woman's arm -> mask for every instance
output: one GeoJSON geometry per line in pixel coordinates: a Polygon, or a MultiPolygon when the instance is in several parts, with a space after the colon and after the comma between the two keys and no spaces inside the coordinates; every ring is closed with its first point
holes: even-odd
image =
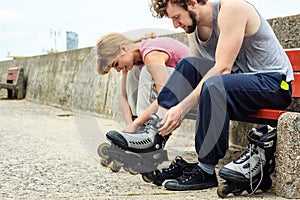
{"type": "Polygon", "coordinates": [[[130,124],[128,125],[127,126],[124,131],[127,132],[135,132],[139,126],[142,126],[145,122],[149,120],[152,113],[156,113],[158,109],[158,104],[156,99],[141,115],[130,124]]]}
{"type": "Polygon", "coordinates": [[[121,88],[121,95],[120,100],[122,115],[126,125],[128,125],[132,123],[132,114],[131,109],[128,102],[127,98],[126,87],[126,82],[127,72],[122,71],[121,88]]]}
{"type": "MultiPolygon", "coordinates": [[[[151,74],[154,80],[157,92],[159,93],[161,90],[163,86],[169,77],[169,73],[167,69],[165,64],[168,60],[170,56],[166,53],[162,51],[150,51],[145,57],[144,61],[145,65],[151,74]]],[[[138,118],[134,120],[134,122],[129,125],[128,125],[124,131],[129,132],[135,132],[139,126],[143,125],[145,122],[149,120],[152,113],[156,113],[158,108],[158,104],[156,99],[138,118]]]]}
{"type": "Polygon", "coordinates": [[[168,61],[169,57],[170,56],[166,53],[162,51],[150,51],[145,57],[144,61],[145,65],[151,74],[154,80],[156,89],[158,93],[160,92],[163,86],[169,77],[169,73],[166,67],[166,62],[168,61]]]}

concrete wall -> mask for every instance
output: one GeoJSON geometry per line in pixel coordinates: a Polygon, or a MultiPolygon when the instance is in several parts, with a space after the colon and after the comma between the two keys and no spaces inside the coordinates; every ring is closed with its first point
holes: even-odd
{"type": "MultiPolygon", "coordinates": [[[[117,112],[117,106],[111,106],[116,104],[116,98],[113,98],[117,95],[120,78],[118,74],[113,71],[106,76],[101,77],[97,74],[93,65],[93,47],[88,48],[78,49],[76,50],[31,57],[23,58],[0,62],[0,81],[6,81],[7,69],[10,67],[18,66],[24,68],[26,87],[26,99],[32,101],[63,108],[67,110],[80,109],[78,110],[88,111],[113,118],[117,112]]],[[[1,90],[2,94],[7,91],[1,90]]]]}
{"type": "Polygon", "coordinates": [[[271,19],[267,20],[273,29],[283,48],[299,48],[300,46],[300,15],[292,15],[294,16],[290,16],[284,17],[271,19]]]}
{"type": "MultiPolygon", "coordinates": [[[[25,68],[26,91],[26,99],[44,104],[61,107],[68,110],[79,110],[88,111],[109,118],[120,120],[120,110],[118,98],[120,91],[120,74],[112,70],[107,76],[99,76],[96,72],[93,66],[94,49],[91,47],[70,51],[24,58],[0,62],[0,81],[6,81],[7,68],[15,66],[21,66],[25,68]]],[[[282,18],[270,19],[269,22],[273,28],[279,40],[284,48],[293,48],[300,47],[300,37],[299,28],[300,15],[282,18]]],[[[234,143],[243,144],[245,137],[241,137],[240,131],[243,130],[249,130],[247,124],[242,126],[238,123],[233,122],[232,129],[234,140],[231,141],[234,143]]],[[[187,44],[187,39],[184,33],[168,35],[187,44]]],[[[187,124],[188,129],[194,129],[194,121],[188,121],[187,124]]],[[[5,92],[3,89],[1,93],[5,92]]]]}

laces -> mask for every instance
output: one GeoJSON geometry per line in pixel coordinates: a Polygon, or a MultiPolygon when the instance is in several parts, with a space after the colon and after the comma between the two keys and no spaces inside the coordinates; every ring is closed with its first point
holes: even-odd
{"type": "MultiPolygon", "coordinates": [[[[261,153],[259,153],[259,162],[260,163],[256,164],[255,168],[256,167],[258,166],[256,165],[260,165],[261,169],[261,176],[259,182],[255,188],[253,190],[253,177],[252,175],[253,171],[251,166],[251,162],[249,162],[250,164],[249,172],[250,174],[250,184],[252,192],[248,195],[253,195],[260,185],[262,181],[263,177],[263,164],[262,160],[261,153]]],[[[252,146],[254,145],[248,145],[250,146],[249,148],[250,152],[252,152],[252,146]]],[[[250,155],[250,160],[252,156],[252,155],[251,153],[250,155]]]]}
{"type": "MultiPolygon", "coordinates": [[[[159,123],[156,121],[159,121],[159,119],[150,118],[144,127],[139,133],[141,134],[146,133],[144,134],[149,134],[150,130],[151,130],[157,133],[158,135],[158,128],[160,127],[156,127],[155,124],[159,123]]],[[[163,138],[164,142],[163,143],[163,147],[164,145],[168,139],[169,137],[170,136],[166,136],[164,137],[163,138]]]]}
{"type": "Polygon", "coordinates": [[[184,183],[184,182],[188,182],[190,180],[194,177],[199,175],[199,173],[201,173],[201,177],[204,177],[204,175],[201,169],[196,165],[191,165],[193,166],[189,166],[185,167],[184,172],[183,170],[183,175],[179,177],[178,176],[178,180],[184,183]]]}
{"type": "Polygon", "coordinates": [[[151,118],[150,119],[146,124],[143,130],[140,131],[140,133],[149,133],[150,128],[151,129],[155,131],[157,131],[156,127],[153,126],[154,122],[155,124],[155,119],[151,118]]]}
{"type": "Polygon", "coordinates": [[[253,144],[249,144],[247,148],[234,162],[237,163],[242,163],[246,161],[247,160],[252,157],[253,154],[257,154],[258,152],[255,148],[254,146],[253,148],[253,144]]]}
{"type": "Polygon", "coordinates": [[[248,144],[247,148],[242,154],[242,155],[237,158],[234,162],[237,163],[242,163],[246,161],[248,161],[249,165],[249,170],[247,174],[249,175],[250,185],[251,190],[252,192],[248,195],[250,195],[254,194],[256,190],[257,190],[261,183],[263,178],[263,167],[262,156],[260,152],[256,149],[258,147],[253,144],[248,144]],[[259,166],[261,170],[261,176],[258,184],[254,187],[253,177],[253,173],[259,166]],[[253,164],[251,161],[251,159],[254,154],[259,155],[259,158],[258,162],[253,165],[253,164]]]}
{"type": "Polygon", "coordinates": [[[183,157],[177,156],[172,162],[169,166],[169,167],[164,170],[167,172],[169,172],[178,168],[179,166],[180,168],[182,164],[181,164],[183,160],[182,158],[183,157]]]}

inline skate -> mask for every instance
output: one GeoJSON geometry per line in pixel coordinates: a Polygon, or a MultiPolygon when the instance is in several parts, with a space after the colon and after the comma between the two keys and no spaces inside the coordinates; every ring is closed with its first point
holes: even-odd
{"type": "Polygon", "coordinates": [[[275,158],[274,153],[276,148],[277,134],[276,129],[266,125],[263,125],[256,128],[254,128],[248,133],[247,138],[249,142],[247,148],[240,157],[221,168],[219,172],[220,177],[227,181],[223,184],[219,185],[217,193],[220,197],[225,198],[228,194],[232,193],[236,196],[241,194],[243,191],[247,191],[249,194],[253,194],[256,190],[260,189],[264,192],[267,192],[272,186],[272,180],[270,174],[274,172],[275,166],[275,158]]]}
{"type": "Polygon", "coordinates": [[[161,120],[156,114],[152,114],[150,119],[144,127],[144,128],[136,133],[130,133],[113,131],[109,131],[106,135],[107,139],[112,142],[111,144],[105,143],[101,144],[98,148],[98,153],[101,159],[100,162],[103,166],[108,167],[108,165],[113,172],[118,172],[122,167],[126,170],[133,174],[144,173],[151,172],[156,170],[158,165],[167,160],[167,151],[163,149],[168,138],[158,135],[158,130],[161,126],[160,124],[161,120]]]}

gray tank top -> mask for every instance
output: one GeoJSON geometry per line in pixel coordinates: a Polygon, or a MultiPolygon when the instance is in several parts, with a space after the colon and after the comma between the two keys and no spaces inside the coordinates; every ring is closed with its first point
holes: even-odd
{"type": "MultiPolygon", "coordinates": [[[[245,36],[240,50],[238,54],[237,58],[232,69],[232,73],[255,73],[274,72],[278,72],[286,75],[286,81],[288,82],[294,79],[293,76],[293,70],[289,60],[286,54],[282,48],[273,31],[271,27],[265,19],[260,15],[261,23],[259,28],[255,34],[249,36],[245,36]]],[[[201,55],[204,57],[215,61],[215,55],[219,34],[218,25],[217,23],[220,6],[220,0],[216,0],[212,2],[213,4],[213,9],[212,14],[213,18],[212,33],[210,37],[207,41],[201,41],[197,34],[197,28],[194,33],[196,45],[201,55]]]]}

